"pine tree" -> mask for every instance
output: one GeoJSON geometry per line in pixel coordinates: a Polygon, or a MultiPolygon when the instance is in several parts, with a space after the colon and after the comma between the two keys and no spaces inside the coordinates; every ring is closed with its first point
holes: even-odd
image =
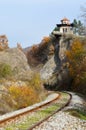
{"type": "Polygon", "coordinates": [[[86,35],[86,28],[80,20],[73,19],[75,20],[73,21],[74,27],[74,32],[75,34],[83,36],[86,35]]]}

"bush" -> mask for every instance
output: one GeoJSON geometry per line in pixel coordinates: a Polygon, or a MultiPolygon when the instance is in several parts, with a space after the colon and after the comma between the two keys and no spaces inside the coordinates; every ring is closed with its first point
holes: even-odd
{"type": "Polygon", "coordinates": [[[43,88],[42,85],[40,77],[38,74],[33,74],[33,76],[31,80],[28,81],[30,82],[25,85],[17,86],[14,85],[13,87],[13,85],[8,88],[8,91],[10,95],[15,102],[17,102],[17,109],[23,108],[33,104],[42,100],[45,98],[46,93],[43,88]]]}
{"type": "Polygon", "coordinates": [[[85,50],[83,45],[79,40],[75,40],[72,45],[71,50],[68,50],[66,53],[68,60],[70,64],[69,68],[70,72],[70,76],[71,76],[73,80],[72,85],[72,89],[75,91],[80,92],[84,94],[85,94],[86,90],[86,50],[85,50]]]}
{"type": "Polygon", "coordinates": [[[36,89],[34,90],[38,92],[42,90],[42,82],[40,78],[40,75],[39,74],[33,73],[32,79],[30,80],[29,81],[29,86],[30,86],[34,89],[36,89]]]}
{"type": "Polygon", "coordinates": [[[0,63],[0,75],[1,79],[3,76],[4,78],[10,76],[12,73],[11,66],[5,63],[0,63]]]}
{"type": "Polygon", "coordinates": [[[17,109],[23,108],[35,103],[36,102],[38,101],[38,98],[36,93],[34,89],[30,87],[26,86],[19,86],[21,87],[17,86],[10,86],[9,88],[9,92],[11,96],[12,99],[17,102],[17,109]]]}

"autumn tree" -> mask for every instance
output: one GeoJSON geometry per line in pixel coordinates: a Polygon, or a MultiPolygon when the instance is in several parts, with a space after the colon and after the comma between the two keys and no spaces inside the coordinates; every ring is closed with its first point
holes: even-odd
{"type": "Polygon", "coordinates": [[[38,102],[44,99],[46,93],[44,93],[44,90],[42,86],[42,82],[40,78],[40,75],[36,73],[33,73],[32,76],[31,80],[30,78],[29,81],[28,80],[27,84],[18,86],[13,85],[8,87],[8,91],[13,101],[14,100],[16,103],[16,109],[18,109],[23,108],[38,102]]]}
{"type": "Polygon", "coordinates": [[[36,44],[31,47],[28,51],[27,54],[28,63],[33,67],[35,66],[35,67],[41,64],[44,64],[47,60],[48,59],[49,47],[51,40],[51,38],[49,37],[44,37],[40,43],[41,44],[36,44]]]}
{"type": "Polygon", "coordinates": [[[81,17],[82,17],[86,25],[86,3],[85,5],[81,7],[81,11],[82,11],[81,17]]]}
{"type": "Polygon", "coordinates": [[[35,54],[38,53],[39,45],[34,44],[31,48],[31,51],[33,55],[37,55],[35,54]]]}
{"type": "Polygon", "coordinates": [[[79,90],[80,93],[81,90],[81,86],[82,88],[82,92],[83,90],[86,91],[86,84],[85,86],[86,80],[86,51],[83,46],[83,43],[77,39],[73,42],[71,49],[72,50],[68,50],[66,53],[69,63],[70,76],[71,76],[73,80],[72,84],[73,90],[77,90],[75,91],[79,90]]]}
{"type": "Polygon", "coordinates": [[[37,102],[37,95],[34,89],[28,86],[10,86],[9,89],[9,94],[10,94],[12,99],[17,102],[17,106],[16,104],[17,109],[18,109],[29,106],[30,105],[36,102],[37,102]]]}
{"type": "Polygon", "coordinates": [[[83,21],[84,24],[83,29],[83,33],[86,37],[86,4],[83,4],[85,5],[81,7],[81,17],[83,21]]]}
{"type": "Polygon", "coordinates": [[[45,48],[46,50],[48,46],[50,41],[50,37],[45,37],[43,38],[41,43],[37,45],[33,45],[31,49],[33,54],[36,56],[36,54],[40,55],[43,51],[44,53],[45,48]]]}

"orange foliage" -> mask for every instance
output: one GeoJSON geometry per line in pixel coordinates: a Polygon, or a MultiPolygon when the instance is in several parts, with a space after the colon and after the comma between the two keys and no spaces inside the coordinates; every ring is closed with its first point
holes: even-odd
{"type": "Polygon", "coordinates": [[[49,52],[49,47],[51,38],[49,37],[44,37],[40,44],[34,45],[28,50],[27,55],[28,62],[31,66],[35,67],[41,64],[43,64],[47,61],[49,52]]]}
{"type": "Polygon", "coordinates": [[[41,43],[42,44],[37,45],[33,45],[31,51],[32,49],[32,53],[35,54],[41,52],[39,51],[45,49],[47,45],[50,41],[50,37],[44,37],[41,43]]]}
{"type": "Polygon", "coordinates": [[[85,51],[84,52],[83,46],[80,42],[79,40],[75,40],[73,44],[72,45],[71,50],[66,51],[66,55],[70,64],[70,69],[71,75],[75,74],[74,70],[75,72],[77,67],[78,68],[80,66],[82,58],[83,58],[83,55],[85,51]]]}
{"type": "Polygon", "coordinates": [[[43,93],[44,95],[44,89],[42,87],[42,83],[40,77],[40,75],[34,73],[32,76],[32,80],[31,78],[28,83],[26,84],[28,85],[20,86],[10,86],[8,89],[8,91],[10,95],[15,102],[17,102],[17,109],[21,108],[26,107],[35,103],[42,100],[44,97],[43,93]]]}
{"type": "Polygon", "coordinates": [[[32,104],[38,100],[37,97],[37,95],[34,89],[30,87],[24,86],[19,86],[21,87],[17,86],[19,87],[15,86],[10,86],[9,88],[9,92],[13,100],[14,99],[17,103],[17,108],[20,108],[27,107],[27,106],[32,104]]]}
{"type": "Polygon", "coordinates": [[[70,64],[69,68],[70,72],[70,76],[71,75],[73,79],[73,83],[72,83],[74,91],[76,88],[76,91],[78,87],[80,93],[81,89],[81,86],[83,86],[83,88],[82,90],[86,90],[86,88],[84,86],[86,86],[85,84],[86,82],[86,50],[85,50],[83,45],[79,40],[75,40],[73,44],[72,45],[71,50],[68,50],[66,53],[66,55],[70,64]]]}
{"type": "Polygon", "coordinates": [[[66,54],[69,60],[71,60],[75,59],[76,55],[82,53],[83,49],[83,47],[79,40],[75,40],[72,45],[71,50],[66,51],[66,54]]]}
{"type": "Polygon", "coordinates": [[[46,43],[49,43],[50,41],[50,37],[44,37],[42,41],[46,43]]]}
{"type": "Polygon", "coordinates": [[[37,53],[38,51],[38,46],[37,45],[33,45],[31,49],[33,54],[37,53]]]}

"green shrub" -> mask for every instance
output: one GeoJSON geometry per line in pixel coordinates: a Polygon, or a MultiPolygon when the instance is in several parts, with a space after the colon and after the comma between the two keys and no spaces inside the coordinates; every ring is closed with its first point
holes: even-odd
{"type": "Polygon", "coordinates": [[[11,76],[12,73],[11,66],[5,63],[0,63],[0,76],[1,78],[5,77],[3,78],[10,76],[11,76]]]}

